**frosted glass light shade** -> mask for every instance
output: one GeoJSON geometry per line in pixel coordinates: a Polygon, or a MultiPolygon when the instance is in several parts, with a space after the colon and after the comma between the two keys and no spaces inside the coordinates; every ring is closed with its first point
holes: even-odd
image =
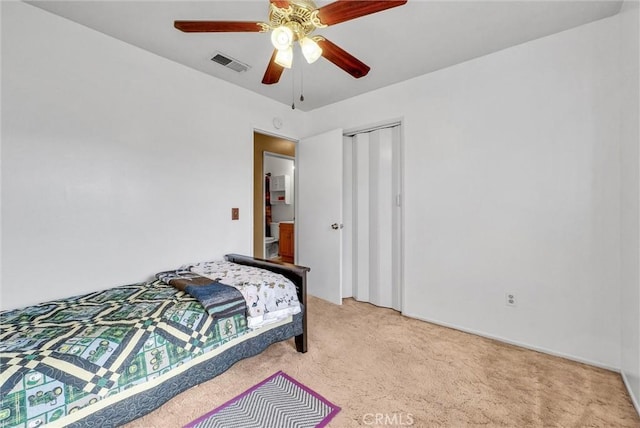
{"type": "Polygon", "coordinates": [[[291,46],[286,49],[282,49],[277,52],[275,59],[275,63],[283,67],[287,68],[291,68],[293,59],[293,50],[291,46]]]}
{"type": "Polygon", "coordinates": [[[322,54],[322,50],[318,44],[313,40],[305,36],[300,42],[301,49],[306,61],[310,64],[316,61],[322,54]]]}
{"type": "Polygon", "coordinates": [[[272,43],[275,48],[279,50],[284,50],[290,47],[293,41],[294,37],[293,33],[291,29],[285,26],[281,26],[276,28],[272,31],[271,38],[272,43]]]}

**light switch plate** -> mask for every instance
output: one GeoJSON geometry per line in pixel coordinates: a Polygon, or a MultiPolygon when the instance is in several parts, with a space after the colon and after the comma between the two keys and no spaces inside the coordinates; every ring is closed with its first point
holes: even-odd
{"type": "Polygon", "coordinates": [[[232,208],[231,211],[231,219],[234,220],[239,220],[239,208],[232,208]]]}

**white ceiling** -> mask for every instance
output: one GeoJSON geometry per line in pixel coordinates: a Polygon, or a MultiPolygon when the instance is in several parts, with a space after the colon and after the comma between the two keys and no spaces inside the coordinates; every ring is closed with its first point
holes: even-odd
{"type": "MultiPolygon", "coordinates": [[[[161,56],[291,106],[295,94],[296,108],[309,111],[360,94],[512,46],[616,14],[620,9],[622,1],[561,1],[455,1],[410,0],[405,5],[315,31],[338,45],[371,67],[369,74],[361,79],[355,79],[323,58],[309,66],[298,51],[291,71],[286,69],[277,85],[262,85],[261,80],[273,50],[267,33],[183,33],[173,27],[173,20],[222,20],[267,21],[269,0],[201,1],[58,1],[48,0],[27,2],[36,6],[161,56]],[[209,60],[217,51],[251,66],[247,72],[238,73],[209,60]],[[305,102],[299,102],[301,81],[305,102]]],[[[317,1],[318,8],[332,1],[317,1]]]]}

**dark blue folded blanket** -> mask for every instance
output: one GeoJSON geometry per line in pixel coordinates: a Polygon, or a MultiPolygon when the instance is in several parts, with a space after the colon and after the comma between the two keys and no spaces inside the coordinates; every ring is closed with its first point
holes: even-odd
{"type": "Polygon", "coordinates": [[[228,318],[237,314],[246,315],[246,302],[240,291],[233,287],[214,281],[207,285],[186,285],[185,291],[198,300],[215,319],[228,318]]]}
{"type": "Polygon", "coordinates": [[[241,292],[234,287],[226,285],[214,280],[200,276],[191,272],[182,270],[157,273],[156,277],[166,283],[171,285],[176,288],[187,293],[199,301],[215,320],[232,317],[237,314],[246,316],[246,302],[241,292]]]}

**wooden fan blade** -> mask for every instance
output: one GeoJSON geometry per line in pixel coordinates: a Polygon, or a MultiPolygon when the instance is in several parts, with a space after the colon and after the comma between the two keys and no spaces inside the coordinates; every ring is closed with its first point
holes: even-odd
{"type": "Polygon", "coordinates": [[[241,21],[174,21],[174,27],[184,32],[258,32],[262,31],[262,27],[259,22],[241,21]]]}
{"type": "Polygon", "coordinates": [[[284,68],[275,62],[275,58],[278,51],[275,49],[273,53],[263,78],[262,83],[267,85],[274,84],[278,82],[283,72],[284,68]]]}
{"type": "Polygon", "coordinates": [[[408,0],[394,1],[396,0],[369,1],[339,0],[322,7],[318,9],[318,16],[321,22],[326,25],[332,25],[343,22],[363,16],[399,6],[404,5],[408,0]]]}
{"type": "Polygon", "coordinates": [[[322,56],[351,75],[355,78],[360,78],[368,74],[371,68],[338,46],[326,39],[316,41],[322,49],[322,56]]]}
{"type": "Polygon", "coordinates": [[[285,9],[289,7],[289,1],[287,0],[270,0],[271,4],[279,8],[281,8],[285,9]]]}

